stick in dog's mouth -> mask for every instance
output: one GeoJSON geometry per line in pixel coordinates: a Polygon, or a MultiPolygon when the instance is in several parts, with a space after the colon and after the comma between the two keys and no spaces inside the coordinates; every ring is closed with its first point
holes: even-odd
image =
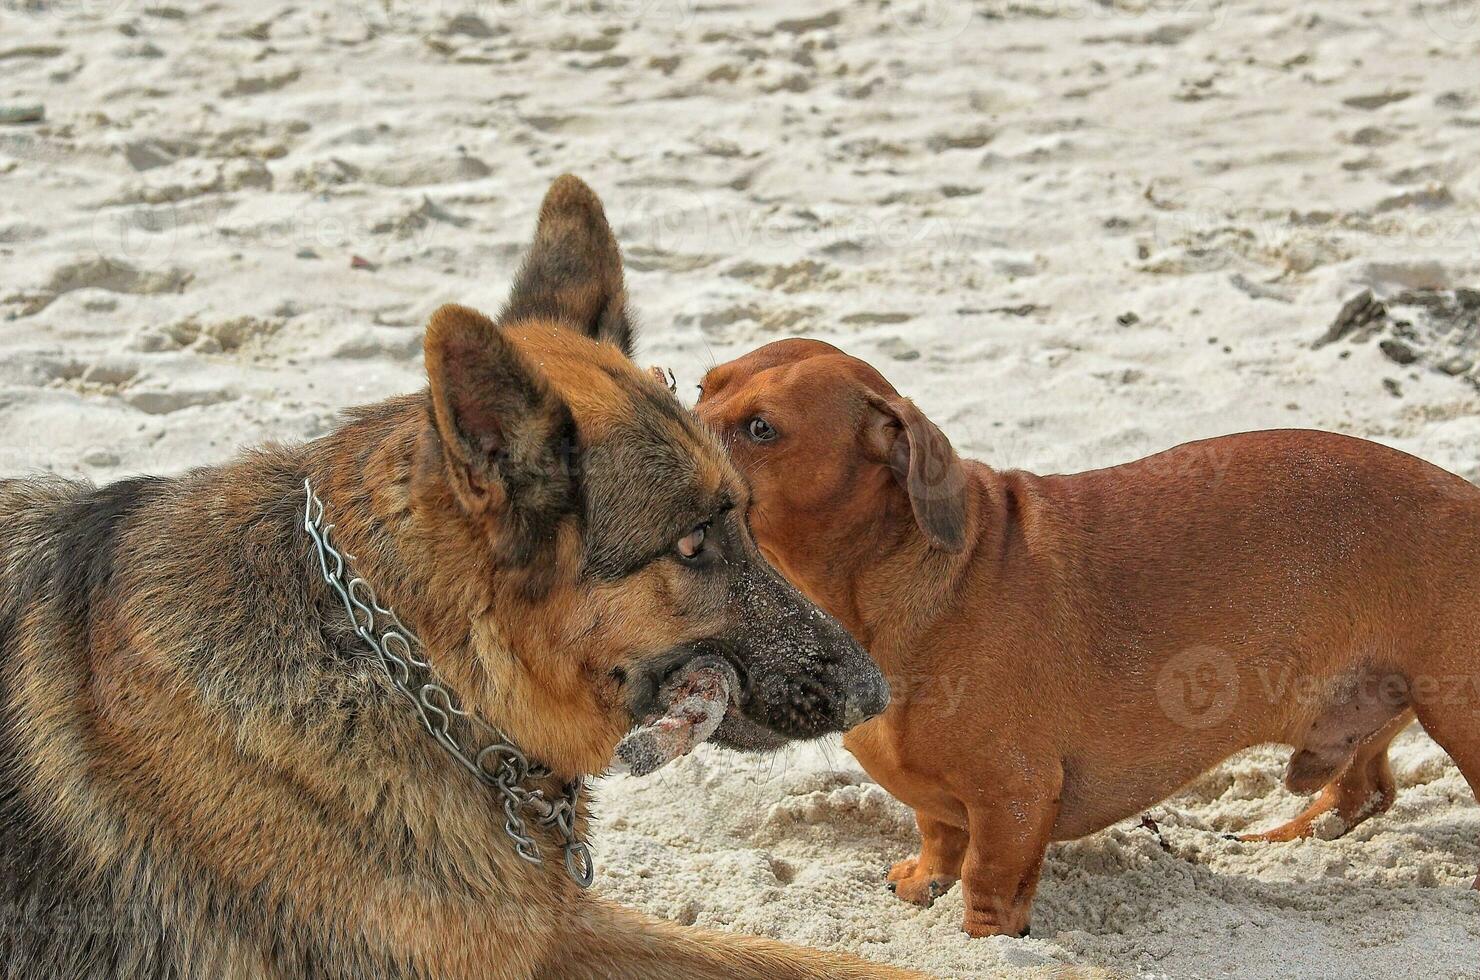
{"type": "Polygon", "coordinates": [[[643,776],[690,752],[715,732],[730,709],[738,703],[740,684],[735,668],[719,656],[705,655],[693,658],[665,680],[658,690],[658,711],[648,716],[618,744],[611,771],[643,776]]]}

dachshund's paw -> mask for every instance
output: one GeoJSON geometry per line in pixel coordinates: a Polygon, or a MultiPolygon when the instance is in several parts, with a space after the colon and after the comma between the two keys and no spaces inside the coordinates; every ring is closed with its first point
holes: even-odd
{"type": "Polygon", "coordinates": [[[973,938],[983,938],[991,936],[1009,936],[1017,938],[1027,938],[1030,934],[1030,928],[1026,914],[1012,914],[1005,918],[968,909],[963,920],[963,931],[973,938]]]}
{"type": "Polygon", "coordinates": [[[900,900],[925,908],[931,907],[937,898],[946,893],[958,879],[954,876],[938,875],[917,875],[892,881],[887,886],[900,900]]]}
{"type": "Polygon", "coordinates": [[[884,879],[889,882],[896,882],[914,876],[918,865],[918,857],[912,857],[893,864],[884,879]]]}

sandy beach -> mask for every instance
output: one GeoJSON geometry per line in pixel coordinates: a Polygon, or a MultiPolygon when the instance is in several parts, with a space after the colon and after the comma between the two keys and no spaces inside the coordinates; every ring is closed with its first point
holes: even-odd
{"type": "MultiPolygon", "coordinates": [[[[419,388],[424,321],[444,301],[494,310],[503,299],[545,186],[562,171],[581,175],[602,195],[627,258],[629,288],[643,321],[639,360],[672,368],[688,401],[704,369],[781,336],[815,335],[873,362],[969,455],[1001,467],[1061,473],[1124,461],[1192,439],[1261,427],[1319,427],[1379,440],[1476,480],[1480,464],[1480,8],[1473,0],[979,0],[975,1],[489,0],[151,3],[146,0],[0,1],[0,475],[47,471],[99,481],[219,462],[245,444],[319,436],[345,407],[419,388]]],[[[1288,749],[1259,748],[1230,761],[1139,819],[1051,849],[1029,939],[967,940],[958,888],[925,911],[899,903],[883,889],[883,870],[916,848],[913,820],[834,743],[758,759],[706,747],[648,778],[610,777],[599,788],[598,889],[631,905],[682,922],[759,933],[967,979],[1005,976],[1427,978],[1480,976],[1480,809],[1446,755],[1417,729],[1394,743],[1398,804],[1343,839],[1254,846],[1223,835],[1276,825],[1303,807],[1280,783],[1288,749]]]]}

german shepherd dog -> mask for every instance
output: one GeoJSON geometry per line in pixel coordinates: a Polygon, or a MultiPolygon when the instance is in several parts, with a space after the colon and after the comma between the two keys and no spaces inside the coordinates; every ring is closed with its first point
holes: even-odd
{"type": "Polygon", "coordinates": [[[452,305],[433,314],[424,339],[429,389],[352,412],[338,431],[300,447],[262,449],[176,479],[136,478],[102,487],[49,479],[0,481],[0,963],[7,978],[241,978],[437,978],[898,978],[914,974],[754,937],[712,934],[642,918],[582,890],[590,875],[582,775],[604,771],[621,737],[650,710],[663,679],[700,654],[729,661],[741,690],[715,738],[729,747],[762,748],[842,730],[883,710],[888,692],[876,667],[840,626],[783,582],[760,557],[745,522],[747,487],[713,437],[653,378],[633,364],[620,256],[596,195],[569,175],[549,189],[531,250],[498,321],[452,305]]]}

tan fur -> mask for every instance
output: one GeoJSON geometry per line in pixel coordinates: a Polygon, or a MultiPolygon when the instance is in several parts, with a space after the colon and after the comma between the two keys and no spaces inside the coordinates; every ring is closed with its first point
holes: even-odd
{"type": "Polygon", "coordinates": [[[915,809],[922,840],[920,854],[891,868],[888,885],[905,901],[925,906],[960,879],[964,885],[965,930],[972,935],[1017,934],[1026,929],[1046,846],[1099,830],[1160,801],[1236,751],[1267,741],[1295,746],[1285,780],[1293,791],[1322,793],[1299,818],[1254,840],[1310,837],[1318,820],[1333,814],[1344,831],[1388,809],[1395,796],[1387,744],[1415,716],[1480,791],[1480,688],[1473,668],[1480,645],[1480,489],[1427,463],[1379,445],[1328,433],[1293,431],[1251,433],[1194,443],[1121,466],[1061,477],[999,471],[957,457],[945,437],[869,365],[821,342],[789,339],[711,370],[698,411],[727,442],[753,487],[752,523],[762,547],[789,578],[846,624],[883,666],[896,695],[885,715],[850,732],[844,743],[885,788],[915,809]],[[766,418],[779,435],[762,443],[746,434],[755,417],[766,418]]]}
{"type": "MultiPolygon", "coordinates": [[[[718,494],[743,494],[743,484],[712,439],[673,403],[670,394],[605,340],[630,344],[615,248],[593,195],[572,177],[559,180],[542,210],[542,228],[510,305],[524,310],[510,326],[455,306],[438,312],[427,330],[429,390],[357,411],[335,432],[308,445],[264,450],[172,480],[133,480],[102,488],[59,482],[0,481],[0,862],[0,964],[26,980],[238,978],[242,980],[534,980],[538,978],[903,978],[916,974],[762,939],[683,929],[618,909],[568,880],[554,832],[532,827],[546,861],[535,867],[517,857],[497,798],[442,752],[351,628],[302,527],[304,478],[326,502],[337,547],[424,641],[426,654],[466,708],[498,727],[553,773],[539,788],[553,797],[570,777],[602,771],[633,720],[636,680],[669,665],[689,644],[723,642],[736,658],[763,657],[744,643],[753,622],[736,592],[759,582],[806,621],[811,608],[765,567],[737,516],[711,515],[714,537],[732,556],[709,572],[640,549],[686,535],[718,494]],[[640,498],[648,485],[683,491],[632,502],[640,528],[582,506],[610,480],[626,480],[616,496],[640,498]],[[676,462],[648,475],[603,460],[630,445],[676,462]],[[555,247],[573,249],[574,261],[552,261],[555,247]]],[[[820,617],[794,638],[814,655],[795,664],[797,679],[835,692],[832,714],[801,717],[811,731],[838,730],[845,705],[877,684],[877,670],[834,622],[820,617]]],[[[791,739],[791,704],[748,723],[791,739]]]]}

